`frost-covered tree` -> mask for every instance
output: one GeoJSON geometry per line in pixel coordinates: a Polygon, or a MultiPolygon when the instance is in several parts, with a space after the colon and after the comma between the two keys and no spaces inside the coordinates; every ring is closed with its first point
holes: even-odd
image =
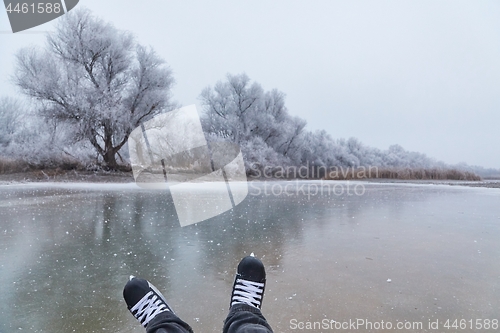
{"type": "Polygon", "coordinates": [[[7,147],[13,139],[16,132],[20,130],[20,119],[22,115],[22,107],[19,101],[15,99],[8,97],[2,97],[0,100],[0,146],[7,147]]]}
{"type": "Polygon", "coordinates": [[[275,89],[267,92],[256,82],[252,83],[249,77],[243,73],[239,75],[227,75],[226,81],[219,81],[213,88],[209,87],[203,90],[200,97],[204,108],[202,119],[203,126],[210,139],[223,139],[238,143],[246,157],[247,164],[256,163],[263,165],[275,165],[292,164],[299,160],[301,156],[300,150],[303,142],[303,132],[306,122],[300,118],[290,116],[285,105],[285,94],[275,89]]]}
{"type": "Polygon", "coordinates": [[[160,57],[151,49],[137,44],[130,33],[122,31],[96,17],[89,11],[84,9],[71,12],[60,19],[55,32],[49,35],[44,49],[26,48],[17,52],[17,65],[14,80],[23,93],[35,99],[38,103],[37,109],[44,118],[71,129],[73,140],[78,141],[84,140],[90,143],[108,168],[114,169],[118,168],[116,156],[126,142],[131,131],[145,121],[158,114],[172,109],[171,88],[174,82],[171,71],[160,57]]]}
{"type": "Polygon", "coordinates": [[[252,121],[262,108],[264,92],[261,86],[257,83],[251,84],[249,78],[244,74],[239,75],[228,75],[226,82],[219,81],[214,88],[207,87],[201,94],[201,98],[204,108],[203,124],[206,131],[211,134],[231,141],[239,144],[246,140],[251,136],[256,126],[252,121]]]}

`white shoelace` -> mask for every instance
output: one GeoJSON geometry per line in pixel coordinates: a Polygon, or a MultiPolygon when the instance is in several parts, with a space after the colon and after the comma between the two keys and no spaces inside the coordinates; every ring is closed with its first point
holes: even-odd
{"type": "Polygon", "coordinates": [[[260,308],[263,293],[264,283],[255,282],[241,279],[237,279],[231,305],[239,303],[244,303],[250,305],[254,307],[260,308]]]}
{"type": "Polygon", "coordinates": [[[168,311],[168,308],[161,298],[160,298],[155,294],[151,290],[133,307],[130,310],[134,316],[138,319],[145,328],[150,321],[158,314],[163,312],[168,311]]]}

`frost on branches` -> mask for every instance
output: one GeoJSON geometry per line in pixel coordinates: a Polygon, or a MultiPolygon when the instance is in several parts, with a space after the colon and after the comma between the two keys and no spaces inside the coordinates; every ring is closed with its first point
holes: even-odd
{"type": "Polygon", "coordinates": [[[15,82],[22,92],[36,100],[40,116],[72,129],[72,139],[76,141],[88,141],[109,169],[118,169],[116,155],[125,144],[131,131],[145,121],[158,114],[172,109],[171,90],[174,81],[171,71],[153,50],[139,45],[129,33],[119,30],[97,18],[86,10],[76,10],[61,18],[55,32],[49,35],[44,49],[26,48],[18,51],[15,82]]]}

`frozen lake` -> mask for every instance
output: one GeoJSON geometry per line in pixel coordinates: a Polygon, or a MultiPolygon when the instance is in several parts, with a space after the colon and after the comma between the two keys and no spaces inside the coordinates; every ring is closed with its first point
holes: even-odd
{"type": "MultiPolygon", "coordinates": [[[[130,274],[147,278],[163,291],[174,310],[198,332],[220,332],[227,312],[236,265],[242,257],[253,251],[266,265],[268,277],[263,312],[276,332],[291,332],[308,323],[333,320],[343,323],[360,319],[376,323],[422,323],[422,329],[408,329],[404,332],[438,332],[427,327],[439,320],[439,332],[447,320],[464,319],[468,325],[500,318],[500,190],[436,185],[385,184],[336,182],[345,190],[308,196],[303,184],[320,186],[320,182],[258,183],[253,182],[246,200],[233,210],[201,223],[180,228],[170,195],[166,191],[140,189],[134,184],[37,184],[0,186],[0,332],[145,332],[128,312],[120,293],[130,274]]],[[[358,331],[386,332],[361,326],[358,331]]],[[[343,331],[323,328],[308,331],[343,331]]],[[[491,327],[480,332],[499,332],[491,327]]]]}

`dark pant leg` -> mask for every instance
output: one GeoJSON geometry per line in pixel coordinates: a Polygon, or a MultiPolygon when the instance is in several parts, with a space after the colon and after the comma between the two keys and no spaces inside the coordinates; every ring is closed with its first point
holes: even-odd
{"type": "Polygon", "coordinates": [[[155,316],[149,323],[146,330],[146,333],[193,333],[192,328],[173,313],[169,311],[165,311],[155,316]]]}
{"type": "Polygon", "coordinates": [[[224,323],[223,333],[273,333],[272,329],[269,325],[259,309],[245,304],[234,304],[231,308],[227,317],[224,323]]]}

